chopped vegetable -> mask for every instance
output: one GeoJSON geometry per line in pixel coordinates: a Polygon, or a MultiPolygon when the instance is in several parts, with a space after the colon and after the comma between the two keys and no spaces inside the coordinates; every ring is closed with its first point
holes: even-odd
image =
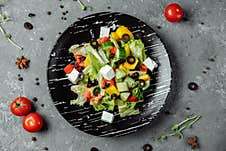
{"type": "Polygon", "coordinates": [[[105,89],[105,91],[108,95],[112,96],[110,95],[115,94],[120,95],[120,94],[117,88],[113,85],[105,89]]]}
{"type": "Polygon", "coordinates": [[[140,40],[135,40],[131,41],[130,45],[130,49],[132,53],[132,55],[138,58],[141,63],[144,63],[142,62],[146,59],[146,55],[144,51],[144,46],[143,42],[139,39],[140,40]]]}
{"type": "Polygon", "coordinates": [[[111,32],[111,37],[117,41],[120,39],[116,32],[111,32]]]}
{"type": "Polygon", "coordinates": [[[118,89],[119,92],[124,92],[129,91],[128,87],[126,82],[119,82],[121,83],[116,83],[116,85],[118,89]]]}
{"type": "Polygon", "coordinates": [[[64,69],[64,72],[67,74],[71,73],[71,72],[74,68],[76,66],[72,64],[68,64],[64,69]]]}
{"type": "Polygon", "coordinates": [[[121,69],[116,69],[116,79],[120,79],[126,77],[126,75],[127,75],[125,71],[121,69]]]}
{"type": "Polygon", "coordinates": [[[124,34],[128,34],[131,39],[135,38],[134,37],[132,33],[127,27],[123,26],[119,26],[117,30],[116,29],[116,33],[121,40],[124,34]]]}

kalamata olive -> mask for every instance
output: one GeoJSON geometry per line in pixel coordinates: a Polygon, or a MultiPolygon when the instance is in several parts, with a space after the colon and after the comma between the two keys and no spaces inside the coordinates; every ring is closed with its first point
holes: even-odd
{"type": "Polygon", "coordinates": [[[106,82],[105,84],[105,88],[108,88],[110,85],[110,83],[106,82]]]}
{"type": "Polygon", "coordinates": [[[141,79],[138,80],[139,84],[138,82],[140,88],[146,87],[145,86],[145,81],[141,79]]]}
{"type": "Polygon", "coordinates": [[[94,88],[93,93],[94,96],[98,96],[100,93],[100,89],[101,88],[98,87],[94,88]]]}
{"type": "Polygon", "coordinates": [[[135,79],[136,81],[138,79],[139,75],[139,73],[138,72],[134,72],[131,76],[131,78],[135,79]]]}
{"type": "Polygon", "coordinates": [[[126,43],[130,40],[130,36],[127,34],[123,34],[122,37],[122,41],[126,43]]]}
{"type": "Polygon", "coordinates": [[[85,76],[81,71],[78,76],[78,80],[81,81],[84,79],[85,76]]]}
{"type": "Polygon", "coordinates": [[[98,85],[98,81],[96,80],[92,80],[94,81],[91,81],[92,86],[94,86],[98,85]]]}
{"type": "Polygon", "coordinates": [[[83,56],[80,58],[80,61],[84,61],[86,58],[87,57],[83,56]]]}
{"type": "Polygon", "coordinates": [[[118,97],[118,95],[114,93],[111,95],[111,99],[117,99],[118,97]]]}
{"type": "Polygon", "coordinates": [[[91,46],[95,49],[99,48],[98,47],[98,42],[96,40],[92,40],[90,43],[91,46]]]}
{"type": "Polygon", "coordinates": [[[90,151],[98,151],[100,150],[95,147],[92,147],[90,151]]]}
{"type": "Polygon", "coordinates": [[[92,86],[92,85],[91,81],[88,81],[87,86],[87,88],[91,88],[92,86]]]}
{"type": "Polygon", "coordinates": [[[136,60],[134,56],[128,56],[127,58],[127,62],[130,64],[134,64],[136,60]]]}

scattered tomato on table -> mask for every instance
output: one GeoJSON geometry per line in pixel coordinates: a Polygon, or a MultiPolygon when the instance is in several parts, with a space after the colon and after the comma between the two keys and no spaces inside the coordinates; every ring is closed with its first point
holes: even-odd
{"type": "Polygon", "coordinates": [[[164,14],[166,19],[170,22],[178,22],[183,18],[184,14],[184,12],[182,8],[179,4],[175,3],[171,3],[173,4],[169,4],[165,9],[164,14]]]}
{"type": "Polygon", "coordinates": [[[33,112],[24,117],[23,121],[22,122],[23,127],[26,131],[31,132],[37,132],[41,130],[43,126],[43,119],[41,115],[35,112],[33,112]]]}
{"type": "Polygon", "coordinates": [[[30,112],[31,108],[31,103],[28,98],[24,97],[16,97],[18,98],[14,99],[10,105],[10,109],[13,114],[17,116],[24,116],[28,114],[30,112]]]}

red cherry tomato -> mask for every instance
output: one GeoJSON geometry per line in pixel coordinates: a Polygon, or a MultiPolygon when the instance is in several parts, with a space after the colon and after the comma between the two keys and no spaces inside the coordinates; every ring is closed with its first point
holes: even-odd
{"type": "Polygon", "coordinates": [[[17,116],[23,116],[29,113],[31,109],[31,102],[25,97],[17,97],[15,100],[14,99],[10,105],[10,109],[13,114],[17,116]]]}
{"type": "Polygon", "coordinates": [[[67,74],[72,73],[70,72],[74,69],[75,65],[71,64],[67,65],[64,69],[64,72],[67,74]]]}
{"type": "Polygon", "coordinates": [[[117,54],[116,53],[117,49],[118,48],[114,47],[110,50],[110,54],[113,55],[117,54]]]}
{"type": "Polygon", "coordinates": [[[128,98],[128,102],[137,102],[138,100],[139,99],[135,96],[131,96],[128,98]]]}
{"type": "Polygon", "coordinates": [[[41,115],[35,112],[33,112],[24,117],[23,121],[22,122],[23,127],[26,131],[31,132],[36,132],[40,131],[43,126],[43,119],[41,115]]]}
{"type": "Polygon", "coordinates": [[[146,73],[147,73],[148,69],[143,63],[140,67],[140,70],[146,73]]]}
{"type": "Polygon", "coordinates": [[[178,4],[174,3],[170,4],[165,8],[164,14],[166,18],[169,22],[177,22],[179,21],[183,18],[184,14],[182,7],[178,4]]]}
{"type": "Polygon", "coordinates": [[[98,40],[98,44],[101,45],[106,42],[110,41],[110,38],[108,37],[104,37],[98,40]]]}

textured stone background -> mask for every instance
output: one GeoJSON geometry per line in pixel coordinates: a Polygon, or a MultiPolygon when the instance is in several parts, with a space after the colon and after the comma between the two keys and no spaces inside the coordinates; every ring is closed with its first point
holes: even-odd
{"type": "Polygon", "coordinates": [[[171,138],[163,144],[155,140],[159,135],[169,130],[171,124],[182,120],[185,115],[192,113],[200,114],[204,117],[191,129],[185,131],[185,137],[195,134],[199,137],[202,151],[226,151],[226,146],[225,142],[226,136],[226,56],[226,0],[194,0],[188,1],[182,0],[178,1],[186,11],[187,15],[188,21],[175,24],[168,23],[163,16],[163,9],[167,4],[176,1],[167,0],[92,0],[84,2],[94,7],[94,11],[81,11],[76,1],[71,0],[5,0],[5,6],[1,8],[4,13],[13,17],[13,21],[3,24],[7,31],[11,33],[18,43],[24,46],[23,54],[31,60],[30,69],[20,72],[24,78],[23,82],[17,81],[17,75],[19,71],[15,65],[15,59],[19,54],[18,50],[11,46],[1,34],[0,39],[0,77],[1,81],[0,88],[0,151],[38,151],[47,146],[50,151],[89,151],[91,147],[95,146],[102,151],[141,151],[143,144],[148,143],[152,144],[154,151],[190,151],[190,146],[186,145],[185,140],[180,141],[176,138],[171,138]],[[49,95],[47,85],[47,76],[46,72],[49,54],[54,44],[59,36],[57,32],[62,31],[79,18],[92,13],[103,11],[109,11],[108,6],[111,6],[111,11],[119,11],[133,15],[141,19],[155,29],[162,39],[171,55],[174,68],[177,74],[176,83],[175,96],[171,104],[168,108],[172,114],[168,115],[162,115],[161,118],[152,125],[148,126],[134,134],[118,138],[104,138],[91,136],[71,127],[58,113],[53,104],[49,95]],[[22,87],[22,93],[29,98],[36,96],[40,100],[33,106],[44,116],[49,130],[34,134],[29,134],[22,129],[21,122],[22,119],[14,116],[9,112],[9,103],[21,92],[20,87],[22,87]],[[187,84],[191,81],[196,81],[199,85],[199,90],[194,92],[188,89],[187,84]],[[26,20],[34,24],[34,29],[30,31],[24,29],[23,24],[26,20]],[[69,12],[65,21],[61,20],[62,12],[68,10],[69,12]],[[35,78],[40,77],[40,86],[35,86],[35,78]],[[37,17],[31,18],[27,16],[30,12],[35,13],[37,17]],[[32,143],[31,139],[33,136],[37,137],[37,141],[32,143]],[[44,38],[44,42],[39,40],[40,36],[44,38]],[[52,15],[47,15],[47,11],[51,11],[52,15]],[[210,58],[214,58],[215,62],[209,61],[210,58]],[[64,5],[63,10],[58,6],[64,5]],[[45,107],[40,107],[43,102],[45,107]],[[156,27],[161,25],[161,29],[156,27]],[[190,106],[190,110],[185,109],[190,106]]]}

